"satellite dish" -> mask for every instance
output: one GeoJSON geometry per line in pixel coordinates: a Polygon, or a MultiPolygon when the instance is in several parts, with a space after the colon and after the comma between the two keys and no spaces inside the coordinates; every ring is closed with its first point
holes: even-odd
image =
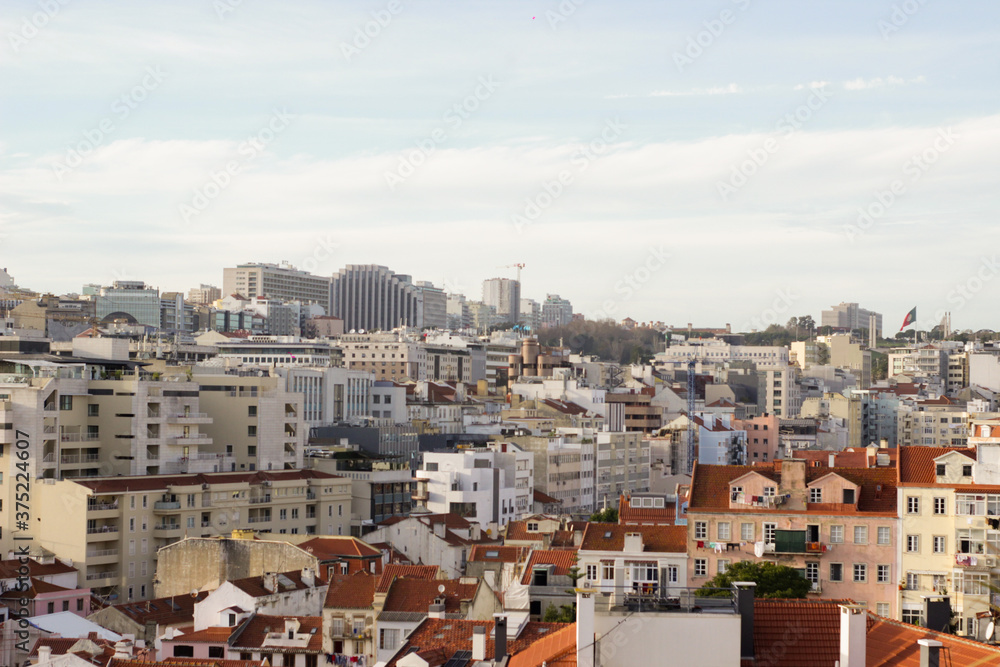
{"type": "Polygon", "coordinates": [[[988,641],[992,641],[994,637],[995,631],[995,622],[991,620],[986,629],[986,634],[985,639],[988,641]]]}
{"type": "Polygon", "coordinates": [[[192,598],[196,598],[199,592],[197,588],[193,588],[192,590],[191,588],[191,596],[192,598]]]}
{"type": "Polygon", "coordinates": [[[438,588],[438,592],[442,594],[445,592],[446,588],[442,583],[438,588]]]}

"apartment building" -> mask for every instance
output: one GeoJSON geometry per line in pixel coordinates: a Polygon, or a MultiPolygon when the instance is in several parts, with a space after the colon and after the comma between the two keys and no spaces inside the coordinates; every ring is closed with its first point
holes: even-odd
{"type": "Polygon", "coordinates": [[[584,588],[593,588],[608,596],[612,605],[623,605],[627,596],[644,595],[654,597],[676,597],[688,586],[687,545],[687,528],[682,525],[622,525],[599,523],[589,523],[584,531],[576,565],[582,575],[578,585],[584,588]]]}
{"type": "Polygon", "coordinates": [[[827,336],[823,341],[829,347],[829,365],[839,368],[849,370],[858,378],[861,389],[866,389],[871,385],[872,377],[871,351],[863,348],[860,344],[851,341],[851,336],[847,334],[827,336]]]}
{"type": "MultiPolygon", "coordinates": [[[[650,481],[650,443],[639,433],[604,431],[594,431],[588,436],[595,441],[595,490],[594,507],[599,508],[607,506],[616,507],[622,494],[648,492],[650,481]]],[[[559,429],[558,433],[566,433],[578,431],[587,431],[587,429],[559,429]]]]}
{"type": "Polygon", "coordinates": [[[772,462],[777,459],[780,447],[779,432],[780,420],[777,415],[769,414],[765,414],[745,420],[733,419],[733,427],[746,433],[747,458],[745,462],[749,464],[772,462]]]}
{"type": "Polygon", "coordinates": [[[510,439],[517,445],[534,456],[534,491],[544,493],[561,502],[561,512],[573,514],[588,514],[594,512],[595,444],[593,438],[577,438],[565,435],[552,436],[521,436],[510,439]]]}
{"type": "Polygon", "coordinates": [[[484,280],[482,287],[483,303],[494,308],[499,322],[510,323],[518,323],[520,316],[521,286],[518,280],[499,278],[484,280]]]}
{"type": "Polygon", "coordinates": [[[949,350],[937,345],[926,344],[916,347],[896,348],[888,353],[888,373],[889,377],[900,375],[916,376],[947,379],[949,370],[949,350]]]}
{"type": "Polygon", "coordinates": [[[80,570],[80,584],[92,588],[101,599],[124,601],[152,597],[157,549],[185,537],[227,535],[238,527],[279,534],[346,534],[349,528],[350,480],[311,470],[286,470],[270,472],[107,477],[67,480],[44,479],[32,486],[34,514],[46,518],[31,529],[35,542],[63,558],[72,560],[80,570]]]}
{"type": "Polygon", "coordinates": [[[882,329],[882,314],[861,308],[858,303],[843,303],[833,306],[828,310],[822,310],[820,322],[821,326],[850,331],[870,328],[871,318],[874,317],[876,334],[880,336],[882,329]]]}
{"type": "MultiPolygon", "coordinates": [[[[319,367],[302,368],[278,367],[274,372],[285,380],[287,391],[302,395],[304,420],[309,428],[343,422],[359,423],[370,417],[381,418],[389,416],[384,414],[383,396],[391,392],[381,390],[373,395],[373,386],[384,384],[374,380],[374,374],[368,371],[352,370],[345,368],[319,367]],[[379,403],[373,405],[376,395],[379,403]],[[374,406],[378,414],[373,413],[374,406]]],[[[404,405],[399,410],[405,415],[405,398],[398,401],[404,405]]]]}
{"type": "Polygon", "coordinates": [[[944,396],[936,399],[908,400],[899,403],[896,414],[896,445],[901,446],[916,445],[938,447],[963,447],[967,444],[969,415],[965,410],[965,405],[953,401],[944,396]]]}
{"type": "Polygon", "coordinates": [[[259,296],[289,301],[298,301],[321,304],[324,308],[329,304],[330,290],[329,279],[302,271],[289,264],[247,263],[223,270],[223,285],[222,292],[225,296],[238,294],[250,299],[259,296]]]}
{"type": "Polygon", "coordinates": [[[232,461],[233,470],[242,471],[296,469],[302,468],[309,427],[304,417],[303,395],[287,391],[285,378],[268,376],[213,374],[217,370],[195,367],[194,388],[198,395],[199,405],[211,419],[204,426],[205,433],[211,440],[213,453],[232,461]]]}
{"type": "Polygon", "coordinates": [[[742,466],[694,466],[686,518],[690,585],[699,586],[738,560],[769,561],[799,569],[812,584],[814,594],[820,597],[854,600],[887,617],[897,613],[899,566],[897,559],[898,535],[896,472],[893,468],[835,468],[808,465],[806,460],[785,459],[770,465],[742,466]]]}
{"type": "Polygon", "coordinates": [[[344,364],[348,369],[374,372],[376,380],[413,381],[425,380],[429,378],[428,355],[426,349],[417,342],[403,340],[399,337],[391,334],[347,334],[339,340],[338,345],[343,351],[344,364]]]}
{"type": "Polygon", "coordinates": [[[424,291],[413,283],[409,275],[398,274],[382,265],[349,265],[332,276],[330,286],[329,314],[343,319],[345,331],[390,331],[397,327],[407,327],[419,329],[424,326],[424,291]]]}
{"type": "Polygon", "coordinates": [[[786,363],[781,364],[759,363],[757,367],[758,390],[757,401],[758,412],[774,414],[783,418],[794,418],[799,416],[801,405],[800,391],[797,382],[797,368],[786,363]]]}
{"type": "Polygon", "coordinates": [[[466,449],[456,452],[424,452],[422,468],[416,473],[419,489],[421,481],[425,483],[426,493],[425,507],[431,512],[455,514],[477,522],[482,529],[501,527],[509,521],[531,511],[534,485],[534,455],[512,444],[501,443],[485,448],[466,449]]]}

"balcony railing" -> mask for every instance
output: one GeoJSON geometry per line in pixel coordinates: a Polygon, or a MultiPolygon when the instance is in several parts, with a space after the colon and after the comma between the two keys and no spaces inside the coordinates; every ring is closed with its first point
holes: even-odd
{"type": "Polygon", "coordinates": [[[158,501],[154,503],[154,509],[161,510],[179,510],[182,504],[178,501],[158,501]]]}
{"type": "Polygon", "coordinates": [[[271,516],[265,516],[261,517],[248,517],[248,523],[256,523],[271,522],[271,516]]]}
{"type": "Polygon", "coordinates": [[[119,577],[118,571],[108,571],[106,572],[102,572],[87,574],[86,576],[86,580],[90,581],[106,579],[119,577]]]}
{"type": "Polygon", "coordinates": [[[99,503],[93,502],[88,504],[88,511],[94,511],[117,510],[118,508],[118,503],[99,503]]]}
{"type": "Polygon", "coordinates": [[[115,533],[119,532],[119,527],[115,525],[105,525],[101,526],[92,526],[88,527],[87,532],[88,534],[111,533],[115,533]]]}
{"type": "Polygon", "coordinates": [[[97,454],[89,454],[85,455],[61,455],[60,460],[61,464],[68,464],[98,462],[101,457],[97,454]]]}
{"type": "Polygon", "coordinates": [[[271,496],[269,495],[259,497],[249,497],[249,503],[253,504],[257,504],[270,503],[271,501],[271,496]]]}
{"type": "Polygon", "coordinates": [[[59,439],[63,442],[91,442],[100,440],[100,436],[96,434],[91,434],[87,433],[83,434],[79,433],[62,433],[59,439]]]}
{"type": "Polygon", "coordinates": [[[153,527],[154,530],[163,531],[181,530],[181,523],[165,523],[163,524],[155,524],[153,527]]]}
{"type": "Polygon", "coordinates": [[[112,549],[108,549],[98,550],[87,552],[86,557],[89,558],[96,558],[110,556],[114,556],[118,555],[119,551],[116,547],[112,549]]]}

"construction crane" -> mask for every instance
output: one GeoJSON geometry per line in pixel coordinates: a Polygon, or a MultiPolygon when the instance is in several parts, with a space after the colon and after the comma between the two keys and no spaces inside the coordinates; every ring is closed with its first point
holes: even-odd
{"type": "Polygon", "coordinates": [[[497,267],[498,268],[517,268],[517,281],[520,285],[521,279],[521,269],[525,267],[525,263],[517,263],[515,264],[508,265],[497,267]]]}

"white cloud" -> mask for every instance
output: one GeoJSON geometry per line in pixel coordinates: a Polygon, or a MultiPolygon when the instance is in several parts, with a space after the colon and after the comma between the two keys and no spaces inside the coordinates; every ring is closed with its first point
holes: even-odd
{"type": "Polygon", "coordinates": [[[726,86],[722,86],[707,88],[700,88],[681,91],[659,90],[640,95],[632,94],[620,94],[606,95],[604,99],[613,99],[643,97],[679,97],[702,96],[709,96],[735,94],[743,93],[744,91],[739,85],[732,83],[726,86]]]}
{"type": "Polygon", "coordinates": [[[909,79],[890,75],[884,78],[878,77],[870,79],[865,79],[861,77],[851,80],[843,82],[843,89],[853,91],[889,87],[895,87],[913,84],[922,84],[927,81],[923,75],[909,79]]]}

